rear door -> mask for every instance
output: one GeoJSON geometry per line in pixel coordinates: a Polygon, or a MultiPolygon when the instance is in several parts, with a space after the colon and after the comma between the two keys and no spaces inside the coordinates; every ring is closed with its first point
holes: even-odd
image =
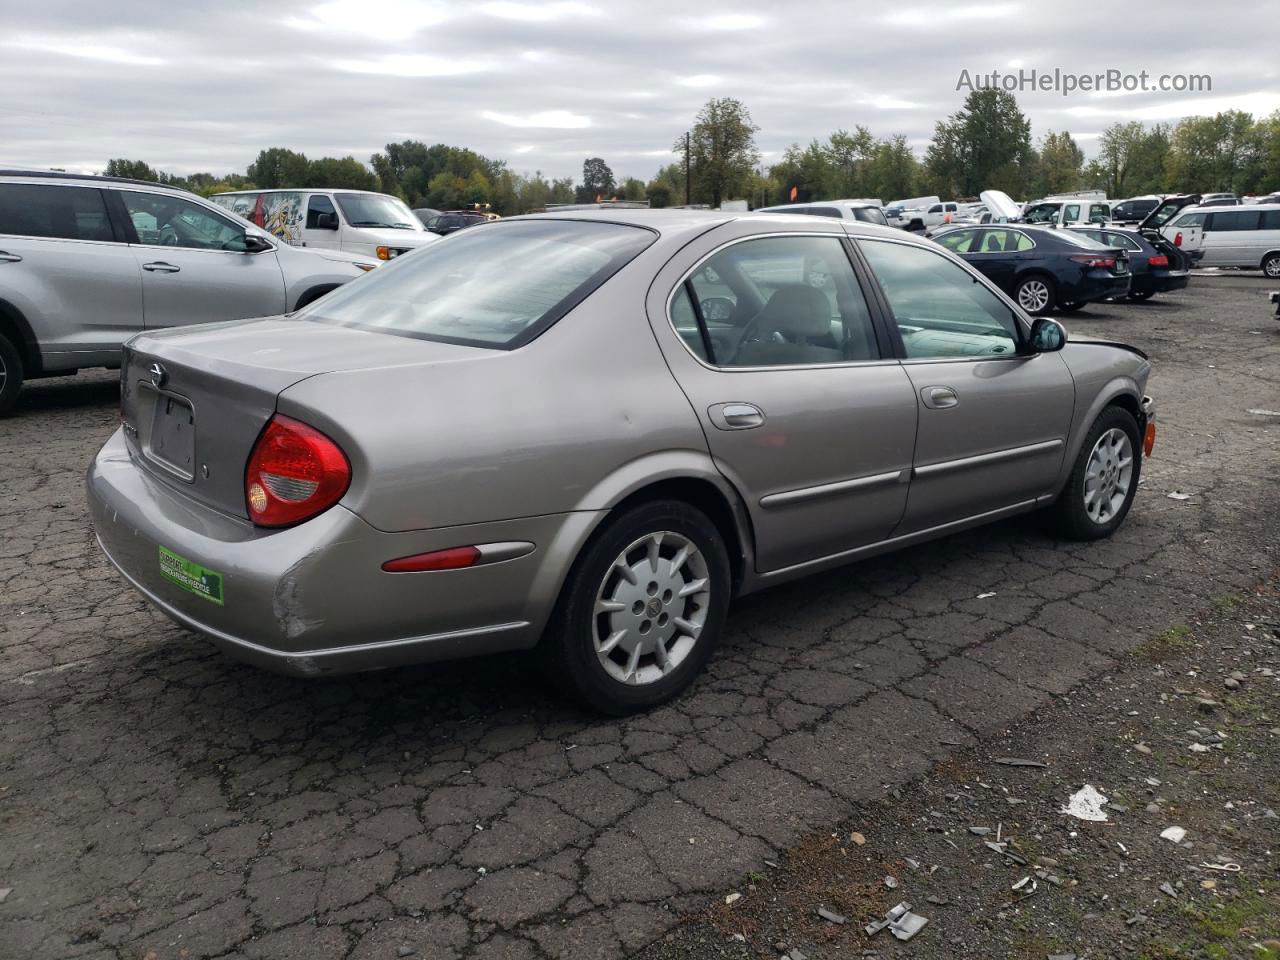
{"type": "Polygon", "coordinates": [[[1015,284],[1019,263],[1028,256],[1034,245],[1022,231],[1006,228],[984,228],[978,232],[976,241],[964,258],[1006,292],[1012,292],[1015,284]]]}
{"type": "Polygon", "coordinates": [[[1215,211],[1209,214],[1206,221],[1203,245],[1205,254],[1202,265],[1239,266],[1256,266],[1261,259],[1260,234],[1261,212],[1243,207],[1215,211]]]}
{"type": "Polygon", "coordinates": [[[649,318],[672,371],[699,418],[716,465],[741,494],[755,530],[757,571],[773,571],[885,539],[897,524],[905,507],[917,408],[911,384],[897,361],[883,357],[867,300],[851,262],[844,234],[762,232],[757,223],[735,221],[694,242],[669,263],[654,282],[648,302],[649,318]]]}
{"type": "Polygon", "coordinates": [[[116,362],[121,342],[143,328],[142,283],[132,253],[110,218],[103,191],[94,187],[44,183],[0,182],[0,296],[28,319],[49,370],[116,362]]]}
{"type": "Polygon", "coordinates": [[[939,250],[896,241],[860,238],[857,245],[869,264],[892,318],[892,332],[920,407],[909,502],[899,532],[905,534],[1030,503],[1052,492],[1062,463],[1074,402],[1074,382],[1059,353],[1020,354],[1024,333],[1012,306],[939,250]]]}
{"type": "Polygon", "coordinates": [[[177,192],[149,192],[138,190],[112,190],[115,201],[121,204],[132,233],[132,252],[142,276],[145,324],[148,329],[279,314],[285,312],[285,285],[274,249],[254,254],[244,252],[245,224],[186,198],[177,192]]]}

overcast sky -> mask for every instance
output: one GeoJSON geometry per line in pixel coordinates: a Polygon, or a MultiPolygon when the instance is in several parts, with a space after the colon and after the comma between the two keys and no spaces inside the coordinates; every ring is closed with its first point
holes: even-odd
{"type": "Polygon", "coordinates": [[[1211,74],[1212,93],[1017,94],[1037,140],[1048,130],[1068,129],[1091,155],[1099,132],[1114,120],[1165,120],[1237,107],[1262,115],[1280,107],[1280,60],[1274,50],[1277,7],[1273,2],[1048,3],[1025,0],[994,2],[696,2],[583,0],[443,2],[352,0],[202,3],[46,1],[0,6],[0,163],[99,171],[112,156],[140,159],[172,173],[243,171],[263,146],[285,146],[314,156],[351,154],[363,161],[389,141],[412,139],[470,147],[523,171],[579,177],[585,156],[603,156],[617,175],[648,177],[671,158],[670,147],[709,96],[742,98],[761,129],[757,140],[767,164],[789,144],[864,123],[878,136],[903,133],[922,156],[936,120],[956,111],[965,93],[955,91],[962,68],[973,74],[1020,68],[1091,73],[1108,69],[1211,74]]]}

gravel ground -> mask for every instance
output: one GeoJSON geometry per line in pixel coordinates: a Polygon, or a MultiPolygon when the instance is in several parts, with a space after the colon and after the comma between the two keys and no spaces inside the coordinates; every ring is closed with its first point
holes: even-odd
{"type": "MultiPolygon", "coordinates": [[[[744,946],[705,919],[734,890],[756,897],[790,888],[793,866],[813,857],[816,883],[834,883],[822,859],[860,823],[877,870],[845,874],[866,893],[829,901],[859,924],[891,904],[879,868],[899,878],[899,900],[929,893],[904,858],[938,869],[954,907],[916,904],[932,923],[909,944],[811,939],[797,920],[774,929],[764,903],[758,929],[815,958],[870,948],[929,956],[1004,957],[1021,948],[1131,957],[1174,908],[1209,903],[1190,868],[1202,850],[1234,856],[1249,872],[1223,879],[1220,895],[1267,887],[1255,833],[1233,846],[1221,829],[1266,804],[1268,768],[1239,761],[1231,725],[1250,719],[1232,708],[1209,717],[1230,739],[1203,755],[1175,744],[1189,722],[1170,705],[1170,722],[1116,715],[1109,696],[1126,671],[1182,711],[1194,683],[1133,659],[1178,626],[1245,598],[1276,571],[1280,417],[1280,330],[1256,275],[1196,275],[1189,290],[1142,305],[1099,305],[1067,320],[1069,329],[1127,339],[1152,354],[1161,434],[1130,519],[1110,542],[1061,544],[1025,517],[748,597],[730,616],[726,640],[706,675],[679,703],[624,721],[591,718],[545,693],[520,657],[502,657],[321,682],[282,679],[233,663],[148,608],[100,558],[86,520],[81,484],[85,464],[116,423],[115,376],[100,371],[32,385],[0,434],[0,958],[339,957],[614,958],[649,949],[700,958],[744,946]],[[1087,899],[1119,865],[1104,828],[1082,823],[1072,839],[1053,809],[1086,780],[1128,809],[1110,827],[1139,858],[1149,831],[1179,821],[1196,847],[1143,862],[1110,896],[1148,918],[1112,934],[1113,910],[1087,899]],[[967,825],[1005,828],[1026,852],[1061,860],[1062,889],[1041,878],[1033,900],[1002,910],[993,891],[1024,876],[988,857],[967,825]],[[1107,757],[1134,757],[1132,774],[1172,783],[1182,760],[1206,765],[1203,809],[1184,791],[1168,796],[1161,815],[1142,812],[1150,797],[1107,757]],[[996,768],[986,760],[1016,746],[1050,768],[996,768]],[[942,814],[950,836],[924,830],[925,806],[942,814]],[[1000,788],[1029,803],[998,819],[1000,788]],[[1054,913],[1050,929],[1035,911],[1073,902],[1083,911],[1054,913]],[[1145,736],[1153,754],[1132,754],[1122,737],[1145,736]],[[972,813],[944,796],[982,795],[972,813]],[[1176,902],[1150,885],[1183,881],[1176,902]]],[[[1239,739],[1262,757],[1264,733],[1252,726],[1239,739]]],[[[749,956],[773,956],[774,943],[748,940],[749,956]]],[[[1250,675],[1242,689],[1249,704],[1266,685],[1250,675]]]]}

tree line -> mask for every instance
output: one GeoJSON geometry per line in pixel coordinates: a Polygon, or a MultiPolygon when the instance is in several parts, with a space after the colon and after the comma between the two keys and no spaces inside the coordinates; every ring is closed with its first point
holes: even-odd
{"type": "Polygon", "coordinates": [[[1050,131],[1033,144],[1030,123],[1012,94],[1001,90],[974,90],[956,113],[938,122],[923,157],[918,157],[902,134],[879,138],[863,125],[834,131],[824,139],[789,146],[777,162],[765,167],[756,144],[758,129],[744,103],[732,97],[711,99],[698,114],[690,130],[673,143],[674,160],[649,180],[616,175],[603,157],[586,158],[581,180],[516,173],[504,162],[466,148],[413,140],[388,145],[365,164],[350,156],[312,158],[281,146],[262,150],[242,174],[171,176],[137,160],[112,159],[105,173],[177,185],[206,196],[229,189],[326,187],[373,190],[398,196],[412,206],[452,210],[482,203],[501,215],[522,213],[552,204],[612,199],[647,200],[654,208],[689,203],[717,206],[727,199],[747,199],[753,207],[800,201],[855,197],[894,199],[935,194],[952,200],[976,197],[983,189],[996,188],[1022,200],[1077,189],[1101,189],[1114,198],[1157,192],[1231,191],[1242,195],[1280,190],[1280,111],[1259,120],[1241,110],[1186,118],[1175,124],[1114,123],[1102,133],[1097,156],[1088,160],[1069,131],[1050,131]]]}

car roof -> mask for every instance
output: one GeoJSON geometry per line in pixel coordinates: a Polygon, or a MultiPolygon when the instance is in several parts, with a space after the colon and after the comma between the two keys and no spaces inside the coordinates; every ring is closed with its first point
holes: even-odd
{"type": "Polygon", "coordinates": [[[29,170],[6,168],[0,170],[0,177],[11,177],[17,179],[44,179],[66,181],[77,181],[87,183],[114,183],[165,189],[188,194],[189,191],[179,186],[152,181],[130,178],[91,174],[79,174],[60,171],[29,170]]]}
{"type": "Polygon", "coordinates": [[[245,195],[254,195],[264,193],[286,192],[291,193],[343,193],[366,194],[381,196],[392,196],[381,192],[348,188],[304,187],[297,187],[293,188],[248,188],[240,190],[224,191],[211,195],[214,196],[245,195]]]}

